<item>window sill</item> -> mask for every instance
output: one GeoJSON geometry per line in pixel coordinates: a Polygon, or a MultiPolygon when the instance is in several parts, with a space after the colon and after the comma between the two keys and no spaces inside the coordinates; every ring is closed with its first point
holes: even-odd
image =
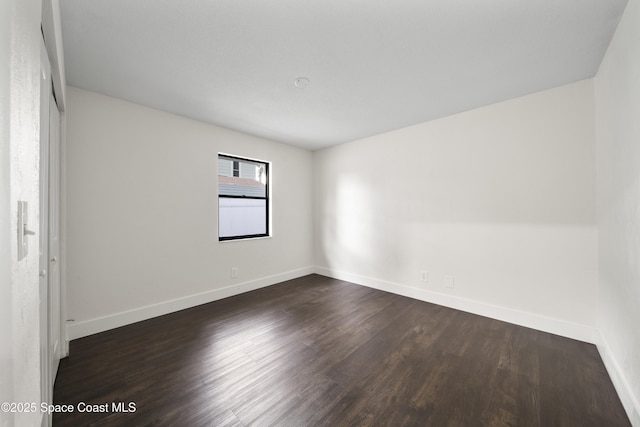
{"type": "Polygon", "coordinates": [[[246,238],[230,239],[224,240],[220,240],[217,242],[222,243],[226,243],[239,242],[257,240],[269,239],[273,237],[270,235],[268,236],[250,237],[246,238]]]}

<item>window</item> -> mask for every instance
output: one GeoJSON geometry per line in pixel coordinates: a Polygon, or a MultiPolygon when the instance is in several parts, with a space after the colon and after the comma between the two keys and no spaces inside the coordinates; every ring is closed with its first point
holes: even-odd
{"type": "Polygon", "coordinates": [[[261,161],[236,157],[219,153],[218,160],[218,186],[219,208],[219,241],[269,236],[269,163],[261,161]]]}

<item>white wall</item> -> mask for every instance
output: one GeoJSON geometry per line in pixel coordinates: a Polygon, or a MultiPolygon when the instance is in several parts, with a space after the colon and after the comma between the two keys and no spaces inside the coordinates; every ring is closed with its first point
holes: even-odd
{"type": "Polygon", "coordinates": [[[640,426],[640,185],[640,2],[632,0],[628,5],[596,78],[597,154],[597,201],[599,244],[599,293],[597,323],[603,339],[601,352],[634,426],[640,426]]]}
{"type": "MultiPolygon", "coordinates": [[[[10,99],[11,78],[9,68],[2,66],[0,70],[0,344],[0,398],[0,403],[13,400],[13,366],[12,353],[13,345],[12,322],[12,268],[11,233],[13,229],[11,225],[10,192],[10,128],[9,124],[11,120],[10,99]]],[[[2,1],[0,5],[0,64],[11,63],[11,36],[13,3],[2,1]]],[[[10,414],[0,413],[0,427],[10,426],[11,421],[10,414]]]]}
{"type": "Polygon", "coordinates": [[[312,152],[228,130],[79,89],[70,86],[67,90],[67,267],[68,317],[75,320],[69,327],[70,339],[127,323],[311,272],[313,220],[312,201],[312,152]],[[218,151],[272,162],[272,209],[273,238],[218,243],[217,159],[218,151]],[[239,278],[231,278],[231,267],[239,267],[239,278]]]}
{"type": "Polygon", "coordinates": [[[455,307],[586,340],[593,340],[596,301],[595,146],[593,81],[588,80],[315,152],[315,255],[319,272],[455,307]],[[454,275],[454,289],[444,287],[444,275],[454,275]],[[420,270],[429,271],[428,284],[420,282],[420,270]]]}
{"type": "MultiPolygon", "coordinates": [[[[17,200],[26,200],[29,204],[30,225],[38,233],[38,185],[40,98],[40,27],[41,9],[39,0],[15,0],[3,3],[0,9],[1,44],[0,51],[0,61],[3,65],[0,75],[0,165],[2,171],[0,177],[0,302],[1,319],[0,324],[0,393],[2,402],[40,402],[40,395],[38,260],[37,239],[32,237],[29,256],[21,261],[17,261],[17,200]]],[[[39,425],[41,418],[40,413],[7,414],[0,411],[0,426],[39,425]]]]}

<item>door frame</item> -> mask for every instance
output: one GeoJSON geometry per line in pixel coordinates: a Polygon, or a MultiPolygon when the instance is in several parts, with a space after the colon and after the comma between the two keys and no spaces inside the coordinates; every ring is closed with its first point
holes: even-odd
{"type": "MultiPolygon", "coordinates": [[[[52,386],[50,376],[51,358],[49,344],[50,327],[49,314],[49,282],[48,278],[49,262],[49,236],[48,232],[49,218],[48,204],[49,200],[49,143],[50,135],[49,116],[51,85],[50,65],[46,48],[42,39],[41,46],[40,100],[39,185],[38,245],[39,257],[39,319],[40,338],[39,342],[40,384],[40,402],[50,404],[52,401],[52,386]]],[[[42,426],[50,426],[52,422],[52,417],[45,413],[42,419],[42,426]]]]}
{"type": "Polygon", "coordinates": [[[54,90],[57,107],[60,114],[60,155],[59,159],[60,165],[60,201],[59,205],[60,211],[60,255],[58,263],[60,274],[60,292],[61,296],[60,303],[61,307],[60,316],[60,353],[62,358],[69,355],[69,344],[66,327],[68,321],[67,317],[66,256],[66,176],[65,172],[66,120],[66,85],[64,68],[64,59],[62,41],[62,30],[59,0],[42,0],[41,21],[41,30],[51,69],[51,79],[54,90]]]}
{"type": "MultiPolygon", "coordinates": [[[[61,248],[62,232],[61,205],[62,197],[61,168],[62,118],[56,100],[48,53],[43,39],[41,43],[40,117],[39,206],[39,225],[38,248],[39,252],[40,342],[40,402],[49,404],[53,404],[53,390],[59,361],[66,351],[66,335],[64,331],[64,313],[62,309],[63,297],[61,275],[62,257],[61,248]],[[52,217],[56,223],[51,222],[52,217]],[[53,252],[55,259],[51,256],[53,252]]],[[[41,426],[50,426],[52,422],[52,414],[43,414],[41,426]]]]}
{"type": "Polygon", "coordinates": [[[61,356],[62,342],[64,338],[62,331],[62,304],[60,263],[61,259],[60,206],[60,185],[61,181],[60,170],[60,144],[61,140],[60,125],[60,113],[56,104],[55,91],[52,85],[50,96],[49,119],[48,188],[48,244],[49,272],[48,276],[49,302],[49,328],[50,370],[49,374],[52,388],[55,381],[58,366],[61,356]]]}

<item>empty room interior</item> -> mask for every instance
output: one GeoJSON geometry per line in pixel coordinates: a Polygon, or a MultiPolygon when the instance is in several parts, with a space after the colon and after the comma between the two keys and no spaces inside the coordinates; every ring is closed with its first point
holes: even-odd
{"type": "Polygon", "coordinates": [[[0,143],[0,314],[0,426],[158,425],[184,426],[640,426],[640,0],[382,1],[23,0],[1,2],[0,143]]]}

